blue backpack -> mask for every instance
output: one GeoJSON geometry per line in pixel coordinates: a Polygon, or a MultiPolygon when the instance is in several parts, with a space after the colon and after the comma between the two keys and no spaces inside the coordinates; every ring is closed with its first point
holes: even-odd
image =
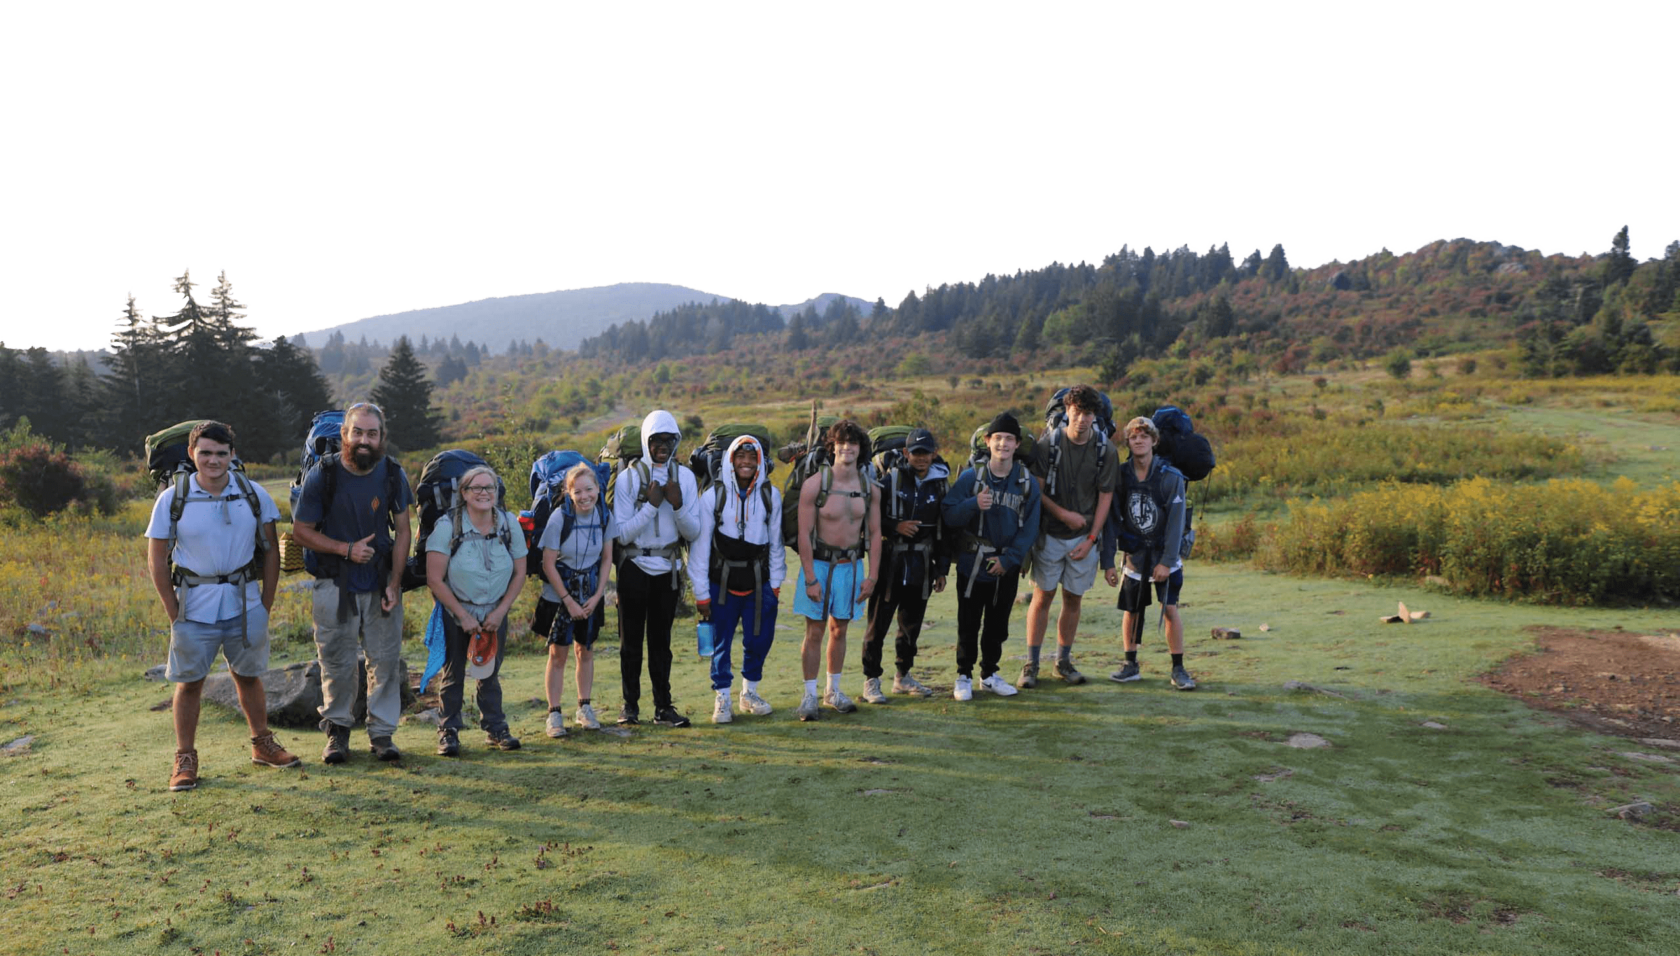
{"type": "Polygon", "coordinates": [[[300,469],[290,485],[290,505],[295,512],[304,478],[315,464],[327,455],[340,451],[344,412],[338,408],[315,413],[305,439],[300,469]]]}
{"type": "MultiPolygon", "coordinates": [[[[531,508],[520,513],[519,520],[525,535],[528,551],[534,556],[539,550],[538,542],[556,507],[560,507],[566,517],[562,530],[562,543],[571,531],[571,512],[569,502],[564,493],[564,476],[578,464],[588,464],[594,472],[601,495],[597,507],[605,507],[605,493],[613,476],[613,466],[608,462],[592,462],[580,452],[569,450],[552,450],[533,462],[530,475],[531,508]]],[[[527,573],[533,576],[541,576],[541,561],[527,560],[527,573]]]]}

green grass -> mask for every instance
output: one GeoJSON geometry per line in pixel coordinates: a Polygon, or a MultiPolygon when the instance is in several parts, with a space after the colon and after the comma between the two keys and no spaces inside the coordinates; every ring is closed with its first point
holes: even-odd
{"type": "MultiPolygon", "coordinates": [[[[395,768],[361,754],[343,768],[320,765],[316,732],[282,732],[308,762],[301,772],[256,768],[246,762],[241,720],[207,709],[200,740],[206,782],[193,794],[168,794],[169,714],[148,710],[168,689],[136,679],[137,665],[80,664],[76,694],[12,682],[0,707],[0,738],[37,734],[32,753],[0,760],[0,812],[7,818],[0,952],[522,952],[755,953],[1092,952],[1117,953],[1667,953],[1680,948],[1680,837],[1604,813],[1636,797],[1673,809],[1680,799],[1676,768],[1618,756],[1638,745],[1589,734],[1470,683],[1467,678],[1528,645],[1527,624],[1655,630],[1673,622],[1659,611],[1544,608],[1464,599],[1361,582],[1298,579],[1224,566],[1193,567],[1186,595],[1190,664],[1205,684],[1195,695],[1170,692],[1158,635],[1145,638],[1145,682],[1121,687],[1100,679],[1120,659],[1111,590],[1096,588],[1077,656],[1096,682],[958,704],[941,695],[802,725],[791,716],[798,688],[796,632],[780,630],[764,685],[777,714],[712,728],[704,665],[679,652],[676,695],[698,726],[550,741],[541,735],[540,657],[518,653],[506,666],[507,699],[524,751],[495,754],[470,733],[460,761],[430,757],[431,727],[405,723],[396,738],[411,756],[395,768]],[[1434,614],[1416,627],[1376,624],[1398,599],[1434,614]],[[1324,735],[1332,748],[1296,751],[1282,742],[1295,731],[1324,735]],[[1241,642],[1207,640],[1211,625],[1240,626],[1241,642]],[[1282,688],[1302,680],[1344,697],[1282,688]]],[[[936,597],[917,674],[947,688],[953,676],[954,600],[936,597]]],[[[603,654],[597,697],[616,708],[616,656],[603,654]]],[[[1005,654],[1010,675],[1024,649],[1021,607],[1005,654]]],[[[853,639],[847,689],[859,685],[853,639]]],[[[308,645],[281,644],[296,659],[308,645]]]]}

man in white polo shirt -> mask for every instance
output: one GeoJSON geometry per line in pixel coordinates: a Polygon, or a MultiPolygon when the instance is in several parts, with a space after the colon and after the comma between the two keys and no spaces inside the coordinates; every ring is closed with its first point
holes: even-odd
{"type": "Polygon", "coordinates": [[[198,784],[198,760],[195,741],[204,681],[219,651],[227,661],[251,735],[253,764],[280,767],[298,766],[301,762],[278,743],[267,725],[265,691],[260,679],[269,662],[268,613],[274,601],[280,569],[275,525],[279,511],[266,491],[234,470],[234,437],[232,427],[218,422],[201,422],[190,431],[187,446],[196,472],[181,474],[157,496],[147,534],[150,575],[172,627],[166,678],[176,684],[172,706],[177,745],[169,790],[191,790],[198,784]]]}

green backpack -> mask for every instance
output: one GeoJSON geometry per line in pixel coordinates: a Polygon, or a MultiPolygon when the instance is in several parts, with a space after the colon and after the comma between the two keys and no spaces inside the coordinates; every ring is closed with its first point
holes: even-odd
{"type": "Polygon", "coordinates": [[[643,457],[640,424],[630,424],[621,427],[609,437],[597,457],[598,461],[612,466],[611,476],[603,493],[604,500],[609,510],[613,509],[618,475],[627,468],[636,468],[641,479],[636,504],[637,509],[647,501],[647,488],[651,480],[651,472],[643,457]]]}

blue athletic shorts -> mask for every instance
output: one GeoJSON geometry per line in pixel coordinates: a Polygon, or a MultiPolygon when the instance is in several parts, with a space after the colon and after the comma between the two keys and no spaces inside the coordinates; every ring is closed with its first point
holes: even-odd
{"type": "Polygon", "coordinates": [[[856,578],[857,562],[832,565],[832,594],[826,588],[830,583],[830,562],[813,560],[816,583],[825,588],[826,614],[823,602],[813,601],[806,592],[807,584],[802,567],[795,594],[794,611],[810,620],[823,620],[828,617],[848,621],[857,618],[863,605],[857,599],[860,580],[856,578]]]}

